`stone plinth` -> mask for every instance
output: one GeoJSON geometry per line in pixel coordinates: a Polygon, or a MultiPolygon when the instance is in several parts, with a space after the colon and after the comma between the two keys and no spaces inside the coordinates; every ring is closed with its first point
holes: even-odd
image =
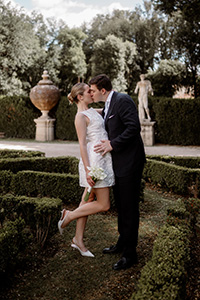
{"type": "Polygon", "coordinates": [[[32,102],[37,108],[41,110],[42,114],[42,116],[37,119],[34,120],[36,124],[36,135],[35,139],[38,141],[52,141],[54,138],[54,125],[55,119],[50,118],[48,115],[49,110],[54,107],[57,103],[60,97],[60,93],[58,87],[54,86],[51,80],[49,80],[49,76],[47,71],[45,70],[42,76],[43,79],[39,81],[37,85],[31,89],[30,96],[30,98],[32,102]]]}
{"type": "Polygon", "coordinates": [[[155,122],[154,121],[150,121],[146,120],[141,122],[141,136],[145,147],[146,146],[153,146],[155,143],[155,139],[154,126],[155,122]]]}
{"type": "Polygon", "coordinates": [[[34,119],[34,121],[36,124],[36,134],[35,139],[38,141],[50,141],[54,140],[54,125],[55,119],[50,118],[48,115],[48,111],[42,111],[42,116],[36,119],[34,119]]]}

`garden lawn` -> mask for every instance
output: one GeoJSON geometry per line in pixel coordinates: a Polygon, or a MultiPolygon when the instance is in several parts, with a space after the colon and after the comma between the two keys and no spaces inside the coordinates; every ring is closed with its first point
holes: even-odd
{"type": "Polygon", "coordinates": [[[42,255],[39,251],[35,250],[34,254],[30,259],[30,253],[27,254],[25,271],[18,271],[15,276],[11,285],[7,290],[2,292],[2,299],[7,300],[68,300],[124,300],[129,299],[136,288],[137,282],[140,276],[140,272],[142,268],[151,256],[153,243],[160,228],[165,221],[167,208],[173,206],[178,197],[154,190],[147,186],[145,190],[145,202],[140,204],[140,220],[139,241],[137,250],[138,254],[139,263],[129,269],[121,271],[116,271],[112,270],[112,265],[119,259],[120,255],[106,255],[102,254],[102,249],[115,243],[117,239],[117,216],[115,212],[94,215],[89,217],[85,234],[85,244],[95,256],[95,258],[82,257],[77,250],[72,249],[70,245],[75,229],[75,222],[72,222],[66,229],[63,236],[56,234],[52,239],[47,249],[43,250],[42,255]]]}

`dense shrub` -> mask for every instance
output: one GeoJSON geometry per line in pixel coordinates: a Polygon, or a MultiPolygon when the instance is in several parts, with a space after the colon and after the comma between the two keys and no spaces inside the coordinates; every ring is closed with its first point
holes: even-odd
{"type": "Polygon", "coordinates": [[[153,248],[153,253],[152,258],[145,266],[142,271],[138,286],[139,288],[136,295],[131,299],[138,300],[153,300],[157,299],[174,300],[180,299],[180,300],[185,298],[186,271],[186,267],[189,261],[189,240],[186,235],[182,231],[175,227],[165,225],[161,230],[158,237],[155,242],[153,248]]]}
{"type": "Polygon", "coordinates": [[[6,171],[0,171],[0,193],[6,193],[10,191],[10,185],[13,175],[14,174],[10,171],[4,170],[6,171]]]}
{"type": "MultiPolygon", "coordinates": [[[[12,195],[0,196],[0,219],[1,223],[0,234],[0,285],[4,286],[4,282],[8,284],[7,278],[12,278],[16,267],[22,262],[26,260],[26,255],[25,255],[27,246],[33,247],[33,244],[38,246],[43,247],[48,239],[52,237],[57,231],[57,223],[59,218],[62,205],[62,201],[60,199],[46,198],[31,198],[23,196],[19,197],[12,195]]],[[[30,253],[34,250],[29,249],[30,253]]]]}
{"type": "MultiPolygon", "coordinates": [[[[76,175],[72,181],[71,180],[72,188],[71,190],[69,186],[69,182],[67,183],[69,191],[74,189],[73,184],[77,190],[75,194],[77,198],[76,203],[81,199],[79,197],[83,190],[80,186],[77,186],[78,178],[78,164],[79,160],[74,157],[67,156],[65,157],[58,157],[54,158],[38,157],[30,158],[0,159],[0,174],[5,171],[5,179],[3,173],[0,175],[0,179],[5,182],[2,187],[2,192],[5,193],[11,191],[16,193],[20,193],[20,195],[29,195],[36,196],[42,193],[42,189],[38,183],[36,189],[35,182],[35,178],[37,173],[32,173],[33,178],[29,178],[30,174],[24,177],[23,176],[24,185],[20,183],[18,184],[18,178],[15,184],[15,179],[13,179],[11,188],[10,185],[11,178],[14,174],[12,173],[17,173],[20,171],[30,170],[33,171],[40,171],[40,175],[41,177],[43,172],[47,173],[46,176],[48,176],[48,173],[56,173],[55,178],[53,185],[57,184],[56,190],[59,194],[57,196],[68,201],[67,199],[66,186],[63,184],[63,177],[56,176],[58,175],[65,174],[67,177],[69,174],[76,175]],[[6,179],[8,176],[9,173],[9,181],[6,186],[6,179]],[[30,181],[33,180],[33,182],[30,181]]],[[[140,192],[140,201],[144,201],[144,194],[145,182],[143,179],[142,182],[140,192]]],[[[110,197],[111,205],[114,209],[115,206],[113,194],[111,189],[110,197]]],[[[48,188],[48,184],[44,195],[50,195],[52,188],[48,188]]],[[[18,174],[16,178],[21,175],[18,174]]],[[[53,178],[52,176],[49,177],[53,178]]]]}
{"type": "Polygon", "coordinates": [[[39,117],[41,114],[39,110],[35,108],[28,97],[17,96],[9,97],[1,97],[0,114],[0,131],[4,132],[6,137],[25,138],[34,138],[35,134],[35,126],[34,119],[39,117]]]}
{"type": "Polygon", "coordinates": [[[152,159],[148,158],[145,166],[143,175],[145,180],[157,185],[163,188],[174,192],[178,194],[184,195],[188,195],[196,197],[200,197],[200,169],[194,169],[181,166],[169,163],[162,161],[157,160],[159,159],[152,159]]]}
{"type": "Polygon", "coordinates": [[[7,280],[8,276],[13,276],[13,271],[15,267],[20,261],[20,253],[26,249],[26,248],[29,244],[31,240],[31,236],[30,232],[26,230],[25,226],[25,222],[23,219],[19,218],[14,221],[8,221],[3,228],[0,229],[0,286],[3,286],[4,282],[7,280]]]}
{"type": "Polygon", "coordinates": [[[5,158],[3,159],[8,158],[16,158],[23,157],[21,158],[30,157],[28,158],[33,157],[38,157],[45,156],[45,153],[39,151],[35,151],[27,150],[29,151],[19,150],[5,149],[1,149],[0,152],[0,159],[5,158]]]}
{"type": "Polygon", "coordinates": [[[155,128],[155,139],[156,143],[170,144],[181,145],[200,145],[200,136],[199,132],[200,124],[200,99],[179,99],[151,97],[149,99],[149,106],[151,114],[151,118],[156,121],[155,128]]]}
{"type": "MultiPolygon", "coordinates": [[[[155,129],[155,142],[157,143],[183,145],[200,145],[200,137],[199,133],[200,123],[200,99],[176,99],[160,97],[149,97],[149,107],[152,120],[156,120],[155,129]]],[[[41,114],[39,110],[35,108],[28,97],[3,97],[1,100],[0,115],[0,131],[3,131],[7,137],[34,138],[35,136],[35,126],[34,119],[39,117],[41,114]]],[[[77,137],[74,125],[74,118],[77,110],[76,105],[70,105],[66,96],[61,98],[57,105],[50,111],[49,115],[56,118],[55,125],[55,138],[65,140],[77,140],[77,137]]],[[[137,96],[133,95],[133,99],[137,106],[138,101],[137,96]]],[[[92,104],[93,107],[102,107],[102,103],[97,104],[92,104]]]]}
{"type": "Polygon", "coordinates": [[[198,220],[198,218],[200,211],[200,199],[194,198],[184,198],[184,202],[187,212],[189,212],[189,218],[192,229],[195,230],[195,226],[198,220]]]}
{"type": "Polygon", "coordinates": [[[62,201],[57,198],[30,198],[25,196],[21,196],[17,197],[13,195],[5,195],[0,197],[0,219],[2,224],[8,219],[13,221],[17,218],[22,217],[25,221],[26,225],[31,229],[31,232],[35,235],[37,242],[43,246],[46,240],[50,237],[57,232],[57,222],[59,218],[62,205],[62,201]]]}
{"type": "Polygon", "coordinates": [[[55,116],[56,116],[55,133],[55,135],[57,139],[68,140],[77,140],[76,129],[75,131],[74,120],[77,109],[76,104],[70,105],[68,100],[67,97],[61,97],[60,101],[59,102],[55,116]]]}
{"type": "Polygon", "coordinates": [[[46,172],[65,173],[78,174],[78,164],[79,160],[75,157],[65,156],[67,157],[47,157],[49,158],[44,157],[22,158],[14,158],[0,159],[0,170],[9,170],[15,173],[22,170],[27,170],[42,171],[46,172]]]}
{"type": "Polygon", "coordinates": [[[186,293],[187,268],[190,260],[190,251],[189,249],[191,233],[190,213],[188,212],[187,207],[183,201],[179,199],[174,207],[168,210],[168,215],[166,224],[161,229],[159,232],[155,242],[154,242],[152,258],[147,263],[141,271],[141,276],[138,282],[137,291],[132,296],[131,300],[154,300],[158,299],[173,300],[180,300],[185,299],[186,293]]]}
{"type": "Polygon", "coordinates": [[[79,185],[79,176],[77,175],[63,174],[42,172],[30,171],[21,171],[13,176],[11,184],[11,191],[16,195],[26,195],[30,197],[37,197],[38,195],[42,197],[49,197],[58,198],[62,199],[64,203],[68,204],[70,203],[74,203],[78,204],[80,201],[82,193],[82,190],[79,185]]]}
{"type": "Polygon", "coordinates": [[[146,157],[150,159],[152,159],[165,162],[168,163],[189,168],[200,168],[200,157],[196,157],[178,156],[169,156],[163,155],[165,156],[159,155],[147,155],[146,157]]]}

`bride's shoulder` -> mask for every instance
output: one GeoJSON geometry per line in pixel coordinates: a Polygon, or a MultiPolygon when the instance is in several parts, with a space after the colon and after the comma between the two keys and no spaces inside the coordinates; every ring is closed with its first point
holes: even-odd
{"type": "Polygon", "coordinates": [[[75,117],[75,125],[83,126],[86,125],[86,126],[88,125],[90,121],[90,117],[88,113],[87,114],[88,110],[83,111],[77,112],[76,116],[75,117]]]}
{"type": "Polygon", "coordinates": [[[84,119],[85,117],[83,113],[84,112],[77,112],[75,116],[75,122],[79,121],[84,119]]]}

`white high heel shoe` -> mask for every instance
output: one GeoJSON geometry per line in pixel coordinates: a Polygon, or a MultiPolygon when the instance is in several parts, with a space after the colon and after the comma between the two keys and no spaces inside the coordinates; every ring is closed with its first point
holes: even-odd
{"type": "Polygon", "coordinates": [[[64,212],[65,210],[64,208],[61,212],[61,215],[60,220],[62,220],[64,216],[64,212]]]}
{"type": "Polygon", "coordinates": [[[94,257],[94,256],[89,250],[85,251],[85,252],[80,249],[76,244],[72,243],[71,246],[72,247],[78,250],[79,250],[79,251],[82,256],[89,257],[94,257]]]}
{"type": "Polygon", "coordinates": [[[65,210],[64,208],[61,213],[61,218],[58,223],[58,228],[61,235],[63,234],[64,228],[61,227],[69,212],[70,211],[67,211],[64,218],[63,219],[63,215],[65,210]]]}

